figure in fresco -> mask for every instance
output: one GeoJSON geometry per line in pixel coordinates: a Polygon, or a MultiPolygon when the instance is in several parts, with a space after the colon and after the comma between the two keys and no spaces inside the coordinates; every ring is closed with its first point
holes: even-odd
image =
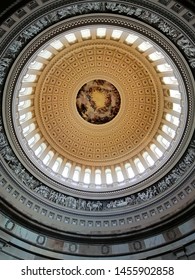
{"type": "Polygon", "coordinates": [[[119,93],[117,89],[110,83],[104,80],[94,80],[85,84],[80,90],[77,96],[76,105],[77,105],[77,109],[81,117],[88,122],[94,124],[104,124],[110,121],[118,114],[120,107],[121,102],[119,93]]]}

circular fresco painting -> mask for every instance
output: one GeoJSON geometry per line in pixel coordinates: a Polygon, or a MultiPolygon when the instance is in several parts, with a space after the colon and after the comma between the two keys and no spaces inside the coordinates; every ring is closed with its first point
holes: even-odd
{"type": "Polygon", "coordinates": [[[77,109],[81,117],[88,122],[94,124],[104,124],[111,121],[119,112],[121,102],[120,95],[118,91],[114,85],[107,81],[103,80],[93,80],[83,85],[79,91],[77,96],[76,103],[77,109]]]}

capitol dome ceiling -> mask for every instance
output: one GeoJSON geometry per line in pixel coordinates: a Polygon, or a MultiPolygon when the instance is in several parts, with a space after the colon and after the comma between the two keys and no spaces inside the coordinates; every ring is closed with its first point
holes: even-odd
{"type": "MultiPolygon", "coordinates": [[[[41,16],[36,7],[23,9],[27,13],[13,24],[7,34],[6,23],[2,24],[3,35],[1,65],[2,106],[0,150],[3,169],[8,174],[12,174],[13,181],[6,185],[4,199],[9,201],[9,194],[13,194],[10,201],[18,199],[26,216],[38,222],[43,226],[48,226],[52,220],[52,227],[72,234],[85,232],[90,235],[109,235],[116,231],[123,234],[156,225],[161,217],[174,215],[191,203],[194,190],[190,185],[183,191],[182,180],[187,180],[193,170],[195,156],[194,123],[194,70],[195,50],[188,28],[182,33],[175,11],[173,16],[177,21],[170,21],[171,17],[165,3],[170,1],[149,1],[148,7],[144,0],[139,3],[135,1],[96,1],[72,3],[48,0],[48,5],[40,3],[39,11],[45,11],[41,16]],[[168,21],[160,12],[162,8],[168,21]],[[11,39],[15,31],[16,35],[11,39]]],[[[2,176],[2,182],[8,180],[2,176]]]]}
{"type": "Polygon", "coordinates": [[[73,29],[55,37],[30,58],[26,65],[28,70],[22,72],[15,88],[13,107],[15,131],[27,155],[32,151],[32,161],[51,178],[64,184],[68,179],[70,187],[83,188],[89,187],[93,191],[105,190],[106,186],[119,189],[136,183],[148,177],[163,165],[174,151],[182,137],[187,115],[187,98],[183,80],[172,59],[166,52],[150,39],[134,31],[111,25],[85,25],[78,29],[73,29]],[[55,173],[51,175],[50,169],[55,173]]]}

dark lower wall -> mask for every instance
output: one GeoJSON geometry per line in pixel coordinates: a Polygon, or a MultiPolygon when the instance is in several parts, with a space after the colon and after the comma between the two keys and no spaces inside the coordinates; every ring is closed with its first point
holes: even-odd
{"type": "Polygon", "coordinates": [[[8,216],[4,213],[0,212],[0,259],[4,260],[9,259],[23,259],[27,260],[48,259],[65,259],[69,260],[74,259],[76,260],[81,259],[129,259],[133,260],[144,259],[162,259],[166,260],[187,259],[195,260],[195,215],[193,210],[189,218],[185,217],[179,222],[171,227],[167,228],[167,226],[161,228],[159,232],[150,233],[144,236],[138,235],[137,238],[132,238],[131,236],[119,239],[118,240],[116,235],[109,238],[111,239],[99,241],[94,239],[92,243],[90,239],[85,238],[85,240],[78,236],[71,240],[68,236],[55,237],[54,234],[47,232],[40,228],[39,231],[28,228],[8,216]]]}

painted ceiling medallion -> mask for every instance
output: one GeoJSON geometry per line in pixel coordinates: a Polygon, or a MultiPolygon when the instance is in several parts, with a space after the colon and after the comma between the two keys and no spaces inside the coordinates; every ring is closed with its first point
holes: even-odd
{"type": "Polygon", "coordinates": [[[82,86],[78,93],[77,97],[76,102],[77,109],[81,117],[85,120],[90,123],[99,125],[100,124],[104,124],[111,121],[114,117],[115,118],[119,111],[121,102],[120,96],[118,91],[114,85],[107,81],[98,79],[99,80],[93,80],[89,82],[82,86]]]}

